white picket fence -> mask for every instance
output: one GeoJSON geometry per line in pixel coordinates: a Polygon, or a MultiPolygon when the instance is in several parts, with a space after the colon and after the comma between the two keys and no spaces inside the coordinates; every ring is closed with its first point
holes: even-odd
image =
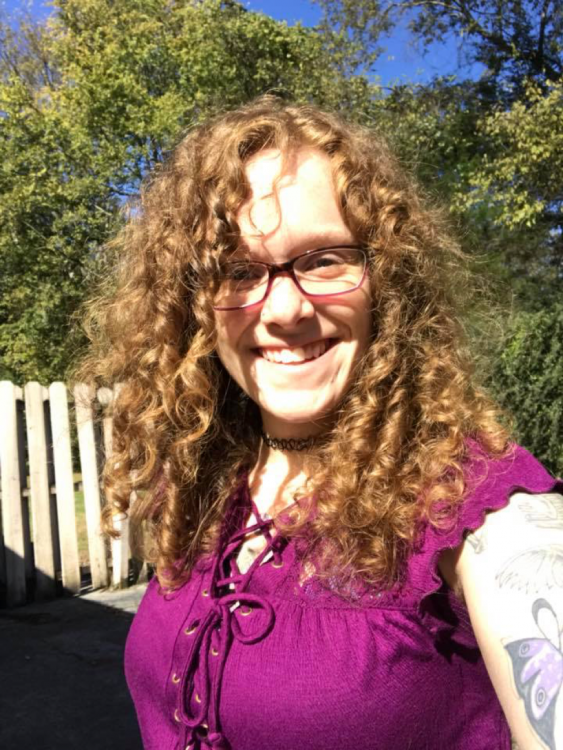
{"type": "Polygon", "coordinates": [[[79,383],[70,395],[64,383],[56,382],[47,387],[32,381],[21,388],[8,381],[0,381],[0,485],[1,499],[0,556],[0,586],[5,592],[6,603],[11,607],[29,601],[31,588],[37,600],[55,597],[62,581],[62,589],[78,595],[88,566],[93,588],[128,586],[130,562],[128,521],[120,521],[121,539],[108,543],[101,532],[100,518],[103,501],[100,484],[101,463],[112,451],[112,418],[104,418],[100,429],[96,428],[95,411],[111,403],[115,393],[108,389],[95,390],[79,383]],[[69,406],[69,396],[73,397],[88,543],[88,564],[81,567],[79,558],[69,406]]]}

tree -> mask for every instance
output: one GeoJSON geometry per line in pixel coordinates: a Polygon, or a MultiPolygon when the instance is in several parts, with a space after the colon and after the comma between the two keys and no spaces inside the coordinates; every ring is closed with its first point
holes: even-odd
{"type": "Polygon", "coordinates": [[[81,340],[69,334],[69,322],[98,274],[104,273],[104,245],[123,219],[120,212],[137,193],[142,180],[172,145],[180,132],[220,108],[237,105],[267,91],[276,91],[298,101],[314,101],[329,108],[361,111],[373,89],[362,76],[345,76],[329,55],[325,36],[298,25],[289,27],[266,16],[249,12],[232,0],[119,0],[59,0],[51,17],[43,24],[23,23],[13,32],[8,24],[1,25],[0,94],[0,376],[22,381],[37,378],[44,382],[62,377],[81,340]]]}
{"type": "Polygon", "coordinates": [[[481,62],[486,70],[478,80],[437,79],[424,86],[404,85],[394,87],[387,98],[379,103],[378,116],[385,127],[391,127],[400,154],[415,168],[422,182],[446,197],[469,245],[481,255],[485,247],[488,254],[487,262],[502,284],[509,281],[521,304],[532,309],[549,302],[563,280],[563,180],[561,166],[563,135],[563,2],[559,0],[493,0],[404,0],[317,0],[325,11],[323,27],[341,39],[351,38],[349,53],[355,61],[377,70],[376,62],[386,35],[400,22],[407,22],[413,41],[424,48],[453,34],[459,41],[460,53],[468,63],[481,62]]]}
{"type": "Polygon", "coordinates": [[[523,79],[558,81],[563,76],[563,17],[561,0],[315,0],[324,11],[323,27],[350,36],[353,42],[352,50],[358,63],[371,65],[384,50],[381,39],[392,31],[399,22],[406,22],[413,35],[413,40],[424,49],[434,42],[442,42],[452,35],[460,41],[460,52],[467,63],[481,63],[487,71],[485,79],[498,87],[502,82],[517,88],[523,79]]]}
{"type": "Polygon", "coordinates": [[[490,387],[500,403],[506,406],[514,416],[515,432],[521,442],[532,449],[534,453],[556,475],[563,476],[563,305],[557,302],[542,310],[533,313],[521,312],[515,315],[508,330],[507,337],[492,373],[490,387]]]}

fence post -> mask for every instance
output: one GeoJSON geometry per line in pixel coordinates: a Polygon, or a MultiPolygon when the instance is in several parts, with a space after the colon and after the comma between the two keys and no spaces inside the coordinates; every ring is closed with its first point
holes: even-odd
{"type": "MultiPolygon", "coordinates": [[[[127,518],[116,515],[113,522],[115,528],[120,534],[120,538],[111,540],[111,549],[113,566],[112,571],[112,585],[121,588],[127,587],[129,580],[129,523],[127,518]]],[[[97,393],[98,400],[104,409],[105,415],[103,419],[104,453],[106,461],[110,460],[113,450],[113,418],[106,414],[118,393],[118,385],[116,385],[113,392],[108,388],[100,388],[97,393]]]]}
{"type": "Polygon", "coordinates": [[[38,382],[29,382],[24,386],[30,483],[30,495],[33,526],[34,555],[36,578],[36,594],[38,599],[53,598],[56,593],[56,577],[54,555],[54,526],[57,520],[52,517],[50,492],[47,469],[47,457],[46,428],[44,414],[44,400],[49,394],[38,382]]]}
{"type": "Polygon", "coordinates": [[[94,588],[107,587],[109,582],[107,559],[104,540],[101,530],[101,502],[95,438],[93,417],[92,402],[95,396],[94,388],[86,384],[77,384],[74,389],[74,393],[80,457],[83,481],[84,497],[92,584],[94,588]]]}
{"type": "Polygon", "coordinates": [[[52,434],[57,510],[61,556],[62,580],[64,589],[75,594],[80,592],[80,568],[77,538],[76,513],[69,419],[67,393],[66,385],[61,382],[53,382],[49,388],[49,398],[52,434]]]}
{"type": "Polygon", "coordinates": [[[8,381],[1,381],[0,386],[0,446],[0,461],[2,500],[2,515],[6,573],[7,601],[9,606],[26,603],[25,561],[26,543],[24,533],[24,515],[22,499],[22,480],[18,450],[18,438],[17,399],[23,399],[22,390],[8,381]]]}

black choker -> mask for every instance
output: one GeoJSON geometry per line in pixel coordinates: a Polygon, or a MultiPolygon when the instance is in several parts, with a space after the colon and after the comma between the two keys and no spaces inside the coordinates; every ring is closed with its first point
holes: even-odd
{"type": "Polygon", "coordinates": [[[261,436],[267,446],[276,450],[285,451],[302,451],[314,446],[320,442],[320,436],[309,436],[305,438],[287,438],[289,439],[269,437],[262,429],[261,436]]]}

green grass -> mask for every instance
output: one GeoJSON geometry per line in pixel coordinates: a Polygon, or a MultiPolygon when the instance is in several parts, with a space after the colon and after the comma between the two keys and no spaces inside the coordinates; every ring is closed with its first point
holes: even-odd
{"type": "Polygon", "coordinates": [[[84,493],[81,491],[75,491],[75,501],[76,523],[78,542],[78,548],[80,565],[84,566],[89,564],[88,543],[86,521],[84,501],[84,493]]]}

